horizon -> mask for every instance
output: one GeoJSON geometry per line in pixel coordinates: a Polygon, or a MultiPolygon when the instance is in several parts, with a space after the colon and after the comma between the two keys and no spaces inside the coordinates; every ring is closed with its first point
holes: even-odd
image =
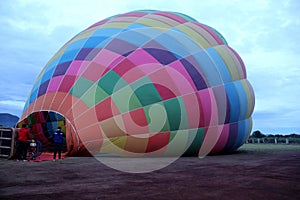
{"type": "MultiPolygon", "coordinates": [[[[296,130],[292,128],[261,128],[263,129],[256,130],[252,129],[251,134],[256,131],[260,131],[262,133],[267,136],[270,135],[277,135],[275,134],[284,135],[288,135],[295,134],[300,135],[300,128],[298,131],[294,131],[296,130]]],[[[6,114],[16,117],[21,118],[18,116],[14,115],[10,113],[0,113],[1,114],[6,114]]],[[[1,127],[1,123],[0,125],[1,127]]]]}

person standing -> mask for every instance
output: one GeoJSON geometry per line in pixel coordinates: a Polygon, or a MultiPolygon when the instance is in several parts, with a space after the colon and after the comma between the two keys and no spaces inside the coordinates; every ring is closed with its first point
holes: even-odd
{"type": "Polygon", "coordinates": [[[30,130],[26,128],[26,124],[23,124],[19,131],[18,132],[17,149],[17,160],[20,160],[27,161],[26,158],[28,146],[27,140],[33,139],[30,133],[30,130]]]}
{"type": "Polygon", "coordinates": [[[61,155],[63,144],[63,136],[64,134],[62,130],[61,131],[61,127],[58,127],[56,131],[53,136],[54,144],[54,150],[53,161],[57,160],[56,159],[56,155],[58,152],[58,158],[61,159],[61,155]]]}

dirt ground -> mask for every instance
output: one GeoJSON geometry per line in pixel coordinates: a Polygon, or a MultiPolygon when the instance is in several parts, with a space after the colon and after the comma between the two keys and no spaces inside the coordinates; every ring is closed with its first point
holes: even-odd
{"type": "Polygon", "coordinates": [[[59,162],[48,161],[38,162],[17,162],[12,160],[0,159],[0,199],[123,199],[129,200],[134,199],[226,199],[232,200],[237,199],[281,199],[300,199],[300,148],[288,150],[272,149],[255,150],[245,147],[230,155],[208,156],[202,159],[191,157],[182,157],[167,167],[153,172],[136,174],[122,172],[109,168],[92,157],[75,157],[67,158],[59,162]]]}

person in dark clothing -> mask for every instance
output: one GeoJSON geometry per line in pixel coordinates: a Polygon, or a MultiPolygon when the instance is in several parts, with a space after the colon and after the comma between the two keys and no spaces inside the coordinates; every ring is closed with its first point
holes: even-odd
{"type": "Polygon", "coordinates": [[[17,153],[16,151],[17,156],[17,160],[20,160],[27,161],[26,158],[28,146],[27,140],[33,139],[30,133],[30,130],[26,128],[26,124],[24,124],[23,123],[22,128],[20,128],[18,132],[17,145],[17,153]]]}
{"type": "Polygon", "coordinates": [[[56,155],[58,152],[58,158],[61,159],[61,155],[63,144],[63,136],[64,134],[62,130],[61,131],[61,127],[58,127],[56,131],[53,135],[54,145],[54,152],[53,161],[57,160],[56,159],[56,155]]]}

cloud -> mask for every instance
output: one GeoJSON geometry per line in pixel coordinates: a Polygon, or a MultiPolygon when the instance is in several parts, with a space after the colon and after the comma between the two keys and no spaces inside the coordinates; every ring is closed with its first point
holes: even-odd
{"type": "Polygon", "coordinates": [[[299,66],[300,60],[296,52],[277,50],[269,51],[258,50],[244,55],[244,60],[247,65],[248,78],[254,88],[256,99],[256,104],[253,117],[255,120],[254,126],[257,130],[260,127],[270,127],[274,126],[283,127],[295,127],[299,126],[300,106],[299,100],[300,98],[300,85],[298,84],[300,80],[300,70],[299,66]]]}
{"type": "Polygon", "coordinates": [[[298,41],[300,41],[300,4],[297,0],[283,1],[257,0],[249,1],[227,0],[222,1],[216,0],[209,1],[177,0],[167,3],[161,0],[141,1],[124,1],[92,0],[87,2],[80,0],[54,0],[50,1],[30,0],[15,0],[11,1],[0,1],[0,11],[1,15],[0,22],[0,66],[1,70],[0,89],[0,112],[7,110],[19,115],[36,78],[51,57],[70,39],[75,35],[92,24],[116,14],[128,12],[133,10],[148,9],[171,11],[184,13],[203,23],[215,28],[225,37],[231,47],[237,51],[245,62],[249,81],[253,86],[256,98],[255,112],[253,116],[255,129],[268,126],[299,127],[298,123],[300,106],[299,102],[300,80],[300,59],[298,53],[298,41]]]}
{"type": "Polygon", "coordinates": [[[0,113],[8,113],[18,116],[22,115],[21,114],[21,110],[22,112],[25,102],[25,101],[8,100],[0,100],[0,113]]]}

